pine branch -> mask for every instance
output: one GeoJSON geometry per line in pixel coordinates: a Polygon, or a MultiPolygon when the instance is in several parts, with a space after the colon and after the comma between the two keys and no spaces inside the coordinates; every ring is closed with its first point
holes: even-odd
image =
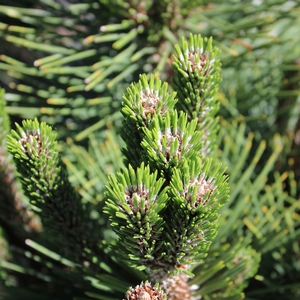
{"type": "MultiPolygon", "coordinates": [[[[144,74],[138,84],[133,84],[125,95],[122,110],[124,116],[122,133],[127,146],[125,153],[127,161],[134,161],[134,167],[130,165],[115,177],[111,176],[106,189],[106,206],[104,210],[110,217],[111,226],[119,237],[115,249],[132,266],[148,272],[151,279],[161,284],[169,299],[190,299],[193,295],[187,283],[187,275],[192,276],[191,269],[194,264],[198,264],[206,257],[209,247],[217,232],[218,210],[228,201],[228,192],[227,179],[220,170],[220,166],[213,168],[212,161],[201,153],[203,146],[202,139],[204,131],[195,131],[198,121],[198,115],[191,114],[192,121],[188,122],[188,115],[173,109],[176,100],[165,93],[166,85],[160,90],[161,82],[151,77],[149,85],[144,74]],[[135,166],[139,161],[143,162],[135,171],[135,166]],[[178,286],[173,293],[172,288],[178,286]],[[149,164],[146,168],[143,164],[149,164]]],[[[202,50],[203,40],[200,36],[193,36],[191,40],[192,46],[198,51],[195,55],[197,61],[204,54],[200,51],[207,51],[211,57],[212,47],[202,50]]],[[[200,81],[207,81],[207,85],[213,86],[210,96],[212,99],[216,90],[214,77],[209,76],[208,72],[197,73],[200,81]]],[[[215,101],[204,101],[207,106],[207,111],[214,110],[215,101]]],[[[181,82],[182,87],[187,86],[188,82],[181,82]]],[[[183,49],[187,45],[183,39],[183,49]]],[[[189,76],[179,72],[182,77],[189,76]]],[[[185,101],[180,96],[178,101],[185,101]]],[[[195,97],[195,101],[201,99],[195,97]]]]}
{"type": "Polygon", "coordinates": [[[120,133],[123,139],[126,143],[127,147],[123,149],[123,152],[128,162],[129,162],[136,167],[140,165],[141,161],[140,157],[142,149],[141,144],[142,140],[145,135],[144,131],[152,122],[155,115],[164,115],[169,111],[173,109],[177,100],[175,98],[176,93],[168,93],[168,83],[161,83],[161,79],[155,79],[153,75],[150,76],[149,82],[145,74],[140,76],[140,79],[138,83],[133,83],[126,91],[124,95],[124,101],[121,110],[124,117],[123,126],[120,133]]]}
{"type": "Polygon", "coordinates": [[[106,188],[107,192],[106,196],[108,199],[104,212],[110,215],[111,227],[118,233],[120,243],[116,248],[125,259],[129,259],[131,264],[142,270],[153,266],[154,261],[157,244],[162,241],[163,221],[160,212],[166,204],[167,196],[166,192],[161,190],[164,180],[163,178],[157,179],[157,172],[150,174],[150,169],[142,163],[140,168],[135,171],[129,164],[129,169],[125,168],[115,177],[110,177],[108,184],[106,188]]]}
{"type": "MultiPolygon", "coordinates": [[[[83,205],[83,221],[90,224],[90,232],[98,231],[96,240],[101,242],[92,250],[84,249],[84,265],[98,266],[102,271],[95,274],[92,268],[83,268],[82,277],[88,274],[91,286],[83,285],[84,279],[64,281],[65,275],[75,269],[71,266],[54,271],[51,278],[55,284],[53,298],[64,299],[69,296],[98,298],[111,300],[121,298],[127,288],[147,279],[161,284],[165,293],[172,298],[187,299],[191,297],[241,299],[246,284],[256,271],[262,254],[261,266],[245,295],[257,299],[293,299],[299,292],[298,277],[300,270],[297,261],[299,254],[299,188],[297,184],[298,124],[297,103],[299,75],[298,3],[281,1],[243,2],[231,1],[227,3],[188,1],[140,2],[128,1],[99,1],[89,0],[84,3],[63,1],[43,0],[39,1],[18,1],[1,5],[0,41],[1,79],[8,92],[4,96],[9,104],[5,110],[11,115],[31,118],[38,116],[57,129],[59,141],[68,136],[67,144],[59,143],[64,155],[62,159],[70,174],[70,181],[75,188],[83,205]],[[155,112],[155,106],[146,102],[148,120],[144,115],[137,124],[141,111],[136,114],[131,112],[132,103],[138,103],[141,99],[136,93],[139,83],[126,95],[135,97],[125,109],[122,136],[126,142],[124,175],[129,169],[128,164],[136,171],[144,160],[150,169],[145,174],[151,176],[156,172],[156,180],[164,179],[161,189],[165,192],[170,208],[166,204],[158,214],[166,228],[169,220],[173,218],[172,223],[164,232],[169,234],[170,245],[161,244],[161,249],[167,249],[172,254],[164,256],[166,269],[173,269],[170,274],[158,268],[151,275],[127,267],[132,261],[119,262],[119,253],[107,248],[110,243],[118,245],[112,232],[107,227],[107,217],[101,215],[104,202],[103,188],[107,174],[114,173],[123,166],[120,153],[121,143],[116,147],[104,133],[112,125],[120,126],[121,95],[130,82],[138,80],[138,74],[151,72],[170,84],[172,76],[190,75],[178,87],[173,80],[178,100],[169,85],[165,93],[175,101],[167,112],[155,112]],[[171,244],[188,251],[188,243],[176,238],[176,230],[189,222],[182,215],[187,212],[182,200],[188,197],[190,205],[200,204],[196,200],[219,196],[211,176],[218,168],[219,160],[225,166],[231,193],[231,201],[220,210],[221,216],[210,225],[220,224],[218,234],[207,249],[194,248],[201,253],[187,273],[196,275],[192,279],[175,268],[186,256],[182,255],[178,260],[171,244]],[[188,32],[200,33],[204,36],[213,36],[215,44],[221,49],[222,77],[218,93],[213,92],[207,99],[196,80],[213,90],[220,82],[210,85],[198,77],[207,54],[201,56],[187,45],[191,62],[175,58],[175,72],[171,70],[173,47],[181,36],[187,37],[188,32]],[[198,112],[198,126],[193,132],[199,135],[199,144],[193,143],[193,149],[202,144],[200,151],[191,151],[187,161],[179,147],[185,135],[178,135],[178,129],[195,123],[192,114],[194,110],[198,112]],[[198,100],[209,102],[208,98],[217,106],[221,103],[221,118],[220,135],[217,110],[204,111],[198,100]],[[199,162],[202,167],[207,165],[207,173],[185,178],[186,172],[193,173],[188,167],[199,162]],[[203,191],[188,183],[189,178],[201,183],[209,190],[208,196],[203,195],[203,191]],[[188,73],[187,65],[198,67],[198,71],[188,73]],[[174,154],[165,159],[159,152],[170,153],[174,154]],[[66,287],[77,285],[68,295],[66,287]],[[178,127],[166,128],[165,121],[178,127]],[[173,113],[174,107],[185,111],[173,113]],[[174,218],[176,212],[182,223],[174,218]],[[206,161],[207,154],[214,159],[206,161]],[[189,83],[189,77],[197,79],[189,83]],[[198,191],[200,196],[193,198],[198,191]]],[[[47,299],[49,283],[33,285],[30,279],[49,271],[50,261],[37,263],[36,250],[29,252],[18,248],[21,254],[16,264],[7,265],[9,274],[24,270],[24,277],[15,276],[16,282],[28,277],[28,289],[43,291],[26,294],[28,298],[38,299],[42,293],[47,299]],[[28,266],[28,261],[33,262],[34,270],[28,266]]],[[[25,222],[30,218],[23,206],[21,214],[13,208],[0,216],[2,221],[13,226],[19,235],[25,222]],[[11,220],[4,215],[14,210],[11,220]]],[[[21,285],[8,289],[12,299],[24,299],[25,291],[18,289],[21,285]]],[[[144,95],[152,96],[157,93],[147,93],[152,77],[146,75],[141,84],[144,95]]],[[[48,230],[42,243],[46,248],[57,239],[48,230]]],[[[148,298],[149,293],[141,291],[142,283],[133,292],[136,297],[148,298]]],[[[217,229],[212,226],[206,231],[212,239],[217,229]]],[[[204,202],[203,214],[212,218],[219,213],[206,214],[204,202]]],[[[226,176],[220,175],[220,183],[226,176]]],[[[11,234],[11,226],[5,230],[11,234]]]]}
{"type": "Polygon", "coordinates": [[[173,80],[173,85],[178,94],[179,100],[177,103],[177,108],[186,112],[189,114],[189,118],[197,120],[197,129],[203,132],[203,141],[202,152],[205,156],[212,151],[211,147],[213,147],[215,140],[215,135],[217,128],[217,121],[215,115],[219,109],[219,104],[214,97],[218,88],[221,79],[220,74],[220,60],[218,57],[220,54],[219,48],[212,48],[212,39],[202,38],[191,34],[189,43],[183,39],[181,49],[177,44],[176,49],[177,54],[173,57],[175,61],[173,65],[175,72],[175,76],[173,80]]]}
{"type": "Polygon", "coordinates": [[[82,206],[79,195],[75,192],[68,179],[66,168],[62,163],[59,154],[56,149],[56,135],[52,130],[52,128],[44,123],[39,124],[37,120],[31,121],[23,121],[23,128],[16,124],[18,132],[12,130],[11,135],[8,136],[9,140],[7,144],[8,150],[13,155],[25,193],[37,212],[41,217],[45,227],[55,231],[57,235],[55,239],[59,240],[63,245],[64,253],[77,260],[82,261],[87,255],[86,248],[95,251],[97,243],[97,234],[88,234],[92,227],[91,219],[89,220],[87,208],[82,206]]]}

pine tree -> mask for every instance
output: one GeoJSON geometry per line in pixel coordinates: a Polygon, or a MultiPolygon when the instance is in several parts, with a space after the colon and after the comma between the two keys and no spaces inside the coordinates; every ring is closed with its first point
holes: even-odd
{"type": "MultiPolygon", "coordinates": [[[[299,190],[298,110],[299,68],[298,2],[273,1],[253,2],[243,1],[200,3],[193,1],[136,2],[132,1],[69,2],[42,0],[0,5],[1,23],[1,80],[6,89],[0,108],[1,121],[0,140],[0,202],[2,299],[90,299],[123,299],[125,291],[143,299],[149,299],[148,295],[162,297],[191,297],[241,299],[244,291],[248,299],[293,299],[299,296],[299,190]],[[217,218],[207,230],[206,244],[195,244],[194,249],[176,237],[175,230],[186,230],[187,207],[182,206],[188,189],[192,206],[196,189],[186,184],[201,168],[209,173],[196,179],[213,191],[202,196],[214,201],[217,188],[208,184],[210,178],[220,173],[219,184],[230,187],[229,201],[222,208],[213,206],[216,211],[210,214],[203,208],[198,207],[207,218],[217,218]],[[138,226],[140,214],[129,224],[116,209],[128,206],[116,206],[117,196],[111,193],[118,186],[118,191],[140,176],[162,193],[152,205],[139,234],[133,235],[132,230],[138,226]],[[188,41],[189,32],[212,38],[223,53],[209,47],[209,53],[222,59],[222,79],[218,93],[219,69],[200,77],[192,72],[186,77],[184,71],[204,68],[210,57],[189,55],[190,65],[180,60],[193,43],[202,44],[195,36],[188,41]],[[176,131],[167,131],[170,124],[176,124],[177,133],[189,131],[194,138],[193,151],[189,151],[189,144],[183,139],[182,155],[172,156],[169,152],[178,154],[180,138],[163,138],[162,133],[176,135],[176,131]],[[39,121],[26,121],[12,134],[8,147],[14,154],[24,188],[20,186],[14,164],[6,146],[10,124],[7,112],[12,121],[37,117],[39,121]],[[147,100],[149,90],[158,90],[157,95],[165,100],[156,107],[147,100]],[[152,261],[166,251],[164,269],[152,261]],[[139,239],[145,244],[138,256],[133,242],[139,239]],[[134,105],[141,99],[148,112],[134,105]],[[25,159],[24,153],[39,159],[25,159]],[[175,246],[183,251],[178,258],[175,246]],[[21,137],[21,145],[15,141],[21,137]],[[217,167],[221,163],[226,170],[217,167]],[[169,214],[173,219],[165,220],[169,214]],[[43,172],[33,171],[42,168],[43,172]]],[[[133,194],[132,208],[136,208],[138,194],[133,194]]]]}

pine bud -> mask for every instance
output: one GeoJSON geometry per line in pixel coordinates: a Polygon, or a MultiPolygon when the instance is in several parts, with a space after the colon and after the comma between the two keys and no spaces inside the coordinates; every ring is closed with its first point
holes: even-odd
{"type": "Polygon", "coordinates": [[[133,288],[129,288],[128,292],[127,292],[125,300],[161,300],[166,299],[166,295],[156,284],[153,288],[150,283],[146,282],[139,285],[133,288]]]}

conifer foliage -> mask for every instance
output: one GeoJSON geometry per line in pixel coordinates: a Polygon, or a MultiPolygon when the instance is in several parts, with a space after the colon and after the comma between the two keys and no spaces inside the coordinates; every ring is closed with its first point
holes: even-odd
{"type": "MultiPolygon", "coordinates": [[[[216,111],[214,97],[217,88],[220,65],[216,49],[212,48],[212,40],[191,35],[189,42],[183,39],[181,48],[177,48],[176,62],[181,61],[181,65],[173,63],[177,72],[175,81],[179,82],[182,90],[194,89],[194,94],[189,94],[188,99],[182,92],[177,99],[174,94],[169,94],[167,84],[163,84],[152,76],[148,80],[146,75],[142,75],[140,81],[131,85],[125,94],[122,112],[124,117],[122,133],[127,147],[125,153],[127,162],[134,161],[133,167],[129,164],[116,174],[109,177],[106,187],[104,212],[108,214],[112,229],[117,233],[117,240],[111,244],[111,250],[105,249],[106,255],[115,254],[118,261],[124,261],[128,266],[144,272],[150,282],[128,290],[126,298],[133,299],[192,299],[195,293],[188,284],[188,278],[193,276],[193,268],[204,262],[211,244],[217,233],[219,210],[229,199],[229,186],[223,168],[201,151],[202,147],[212,144],[201,124],[203,120],[210,120],[211,124],[216,124],[213,120],[216,111]],[[184,102],[181,107],[185,107],[186,111],[178,111],[174,106],[180,101],[184,102]],[[210,92],[207,98],[203,92],[203,81],[210,92]],[[194,106],[199,110],[194,115],[194,106]],[[204,56],[205,62],[199,63],[204,56]]],[[[23,127],[17,126],[18,133],[13,130],[7,145],[8,151],[13,155],[26,194],[40,216],[45,229],[57,233],[56,241],[64,245],[63,255],[81,264],[88,262],[91,267],[104,249],[99,244],[101,230],[88,216],[79,196],[71,186],[56,148],[56,140],[52,128],[44,123],[29,120],[23,122],[23,127]]],[[[254,274],[258,266],[252,264],[250,273],[254,274]]]]}
{"type": "Polygon", "coordinates": [[[178,112],[174,107],[176,103],[171,95],[165,95],[160,88],[165,89],[158,79],[150,78],[150,85],[146,80],[146,75],[142,76],[140,82],[131,86],[127,91],[131,98],[123,104],[124,124],[122,132],[127,146],[126,159],[129,163],[132,158],[131,148],[140,150],[133,155],[140,155],[140,159],[134,157],[136,161],[142,161],[141,166],[136,169],[130,166],[124,169],[115,177],[111,177],[106,189],[108,201],[105,210],[109,215],[115,231],[119,236],[117,247],[133,266],[147,270],[152,281],[159,282],[163,285],[169,299],[189,299],[192,294],[187,285],[185,289],[181,287],[172,296],[170,290],[174,280],[181,281],[187,280],[181,273],[189,275],[194,264],[200,263],[206,256],[210,245],[217,232],[218,211],[228,199],[228,184],[220,166],[214,167],[208,156],[202,155],[201,150],[208,137],[200,130],[196,130],[197,124],[201,124],[204,119],[197,116],[204,116],[208,119],[213,119],[210,113],[216,110],[212,108],[214,95],[210,94],[210,104],[201,96],[202,82],[206,80],[205,89],[216,91],[218,81],[212,79],[211,71],[215,77],[221,76],[215,73],[220,70],[219,59],[215,57],[216,50],[212,48],[212,41],[191,35],[188,48],[187,41],[183,40],[182,49],[176,59],[182,61],[182,65],[174,64],[178,72],[177,78],[183,77],[180,84],[182,90],[194,89],[194,94],[189,94],[189,98],[182,96],[178,101],[187,101],[186,110],[194,113],[194,106],[198,107],[198,115],[189,115],[182,111],[178,112]],[[200,61],[205,55],[206,61],[201,65],[200,61]],[[137,145],[131,144],[134,139],[137,145]],[[137,133],[133,139],[132,133],[137,133]]]}
{"type": "Polygon", "coordinates": [[[260,1],[244,0],[214,1],[180,0],[176,1],[38,0],[0,1],[0,80],[5,89],[0,91],[0,298],[17,300],[70,299],[84,300],[91,299],[206,299],[290,300],[299,298],[300,265],[299,138],[300,126],[299,107],[300,1],[260,1]]]}

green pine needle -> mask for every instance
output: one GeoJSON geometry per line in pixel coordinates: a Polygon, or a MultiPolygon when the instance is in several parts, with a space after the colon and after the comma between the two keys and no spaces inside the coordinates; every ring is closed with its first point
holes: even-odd
{"type": "Polygon", "coordinates": [[[176,53],[174,59],[173,68],[175,72],[175,76],[172,82],[174,88],[178,95],[179,100],[177,103],[177,108],[188,113],[190,119],[194,119],[198,120],[197,129],[203,131],[204,135],[202,152],[205,156],[213,150],[217,125],[215,115],[219,108],[219,103],[214,99],[221,79],[220,75],[221,67],[219,56],[220,52],[217,48],[212,46],[212,39],[202,38],[201,35],[192,35],[191,33],[189,44],[183,37],[181,46],[175,45],[176,53]]]}
{"type": "Polygon", "coordinates": [[[202,146],[201,142],[202,132],[196,131],[197,121],[193,119],[191,122],[187,122],[187,114],[180,112],[179,116],[177,111],[175,110],[171,112],[167,112],[164,116],[160,115],[156,115],[148,128],[144,128],[144,137],[141,143],[143,150],[143,159],[149,163],[153,169],[168,170],[176,166],[181,162],[183,158],[193,160],[199,152],[202,146]]]}
{"type": "Polygon", "coordinates": [[[62,163],[57,148],[56,133],[44,122],[40,123],[36,120],[24,120],[21,127],[16,124],[17,131],[12,130],[10,135],[8,136],[7,149],[12,154],[16,164],[25,193],[41,218],[43,224],[47,230],[56,231],[55,239],[64,240],[64,253],[77,260],[81,260],[84,252],[92,253],[89,249],[93,248],[95,252],[98,247],[95,247],[99,238],[99,233],[88,234],[93,226],[94,222],[89,219],[89,213],[87,209],[82,206],[80,198],[78,194],[69,182],[66,166],[62,163]],[[74,247],[79,247],[80,251],[73,251],[74,247]]]}
{"type": "Polygon", "coordinates": [[[115,230],[119,237],[116,249],[125,259],[129,259],[129,263],[140,269],[144,269],[152,264],[156,242],[160,239],[161,232],[163,229],[163,221],[159,214],[166,204],[167,196],[166,189],[162,190],[164,178],[157,178],[157,172],[151,174],[149,166],[142,165],[135,171],[130,165],[115,176],[110,176],[106,189],[106,194],[107,200],[104,212],[110,215],[111,226],[115,230]]]}

